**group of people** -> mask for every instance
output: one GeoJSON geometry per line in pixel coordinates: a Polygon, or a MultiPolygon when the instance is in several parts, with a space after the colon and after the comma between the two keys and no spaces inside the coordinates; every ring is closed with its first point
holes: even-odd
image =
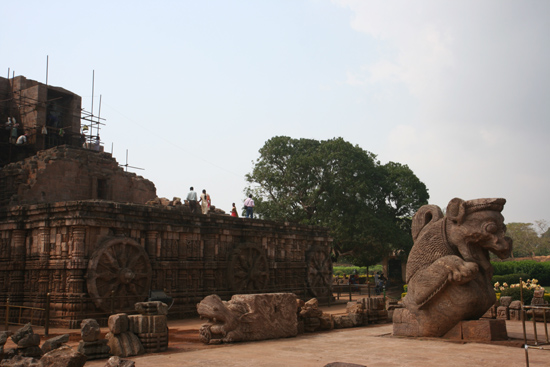
{"type": "Polygon", "coordinates": [[[199,197],[192,186],[190,187],[190,191],[185,199],[188,201],[191,213],[196,214],[200,204],[202,214],[208,214],[211,206],[211,200],[210,196],[204,188],[201,193],[199,197]]]}
{"type": "MultiPolygon", "coordinates": [[[[199,205],[200,205],[202,213],[206,215],[210,210],[211,204],[211,200],[210,196],[204,188],[201,193],[199,197],[192,186],[190,187],[190,191],[185,199],[188,201],[191,213],[195,214],[198,210],[199,205]]],[[[249,194],[248,198],[244,201],[245,217],[248,218],[253,218],[253,213],[255,205],[251,194],[249,194]]],[[[232,207],[230,213],[232,217],[237,217],[239,216],[237,211],[236,204],[232,202],[232,207]]]]}

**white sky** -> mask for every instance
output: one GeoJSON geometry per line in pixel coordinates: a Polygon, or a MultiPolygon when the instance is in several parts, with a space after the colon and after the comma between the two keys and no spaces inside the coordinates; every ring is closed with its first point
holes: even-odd
{"type": "Polygon", "coordinates": [[[0,75],[7,77],[8,70],[45,83],[47,55],[49,59],[49,84],[63,87],[82,96],[84,109],[91,110],[92,73],[95,69],[95,113],[102,95],[101,116],[108,119],[100,137],[119,162],[125,164],[125,151],[129,150],[129,164],[146,169],[137,173],[156,183],[158,197],[184,197],[190,186],[210,192],[214,205],[228,212],[232,203],[244,200],[245,174],[250,172],[264,142],[276,135],[323,140],[340,137],[378,155],[381,162],[395,161],[408,165],[429,188],[430,202],[445,208],[451,198],[505,197],[508,201],[503,212],[507,222],[531,222],[542,219],[550,220],[550,171],[548,167],[550,127],[550,0],[375,1],[330,0],[93,1],[9,1],[2,5],[2,31],[0,35],[0,75]]]}

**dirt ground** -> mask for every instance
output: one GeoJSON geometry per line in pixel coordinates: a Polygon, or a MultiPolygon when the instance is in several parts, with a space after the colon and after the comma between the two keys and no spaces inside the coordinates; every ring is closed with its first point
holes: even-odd
{"type": "MultiPolygon", "coordinates": [[[[353,363],[366,366],[382,366],[386,367],[403,366],[417,367],[464,366],[526,366],[526,351],[523,347],[523,330],[521,322],[507,321],[507,328],[510,341],[490,344],[467,342],[456,342],[435,338],[409,338],[392,336],[392,324],[383,324],[302,335],[292,338],[252,342],[216,345],[205,345],[199,341],[198,333],[202,320],[196,318],[184,320],[169,320],[169,351],[126,358],[136,362],[136,367],[183,366],[221,366],[225,367],[238,366],[283,366],[318,367],[333,362],[353,363]]],[[[550,345],[544,345],[544,350],[528,349],[529,366],[550,366],[550,345]]],[[[75,348],[80,339],[79,330],[52,329],[49,337],[66,333],[71,333],[69,344],[75,348]]],[[[324,312],[336,314],[345,313],[345,300],[341,297],[340,304],[322,308],[324,312]]],[[[538,341],[546,341],[543,323],[537,323],[538,341]]],[[[86,367],[104,367],[106,360],[87,361],[86,367]]],[[[533,340],[533,323],[526,323],[529,338],[533,340]]],[[[10,339],[4,348],[13,347],[10,339]]],[[[35,332],[41,334],[40,328],[36,328],[35,332]]]]}

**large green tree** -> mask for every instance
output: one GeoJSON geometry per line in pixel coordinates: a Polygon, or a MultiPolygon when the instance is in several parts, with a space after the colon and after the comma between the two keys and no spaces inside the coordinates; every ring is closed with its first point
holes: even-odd
{"type": "Polygon", "coordinates": [[[260,150],[260,156],[255,163],[252,172],[246,176],[249,185],[247,191],[256,197],[255,213],[266,219],[281,220],[329,227],[335,246],[347,255],[357,265],[366,266],[375,264],[391,251],[398,250],[408,251],[412,245],[410,230],[410,217],[420,206],[426,204],[429,197],[426,187],[406,165],[391,162],[382,166],[374,154],[339,138],[323,141],[308,139],[293,139],[284,135],[269,139],[260,150]]]}

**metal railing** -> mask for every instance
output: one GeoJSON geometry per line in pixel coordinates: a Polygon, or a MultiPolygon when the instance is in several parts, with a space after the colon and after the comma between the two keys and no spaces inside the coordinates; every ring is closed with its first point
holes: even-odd
{"type": "MultiPolygon", "coordinates": [[[[9,325],[23,325],[27,324],[20,321],[23,319],[23,311],[26,310],[30,311],[30,318],[29,322],[33,325],[35,318],[36,312],[42,312],[44,315],[44,325],[38,325],[40,326],[44,326],[45,334],[47,337],[49,333],[50,305],[50,293],[47,293],[46,297],[45,308],[25,306],[10,304],[10,300],[11,299],[7,298],[5,306],[5,317],[4,321],[5,331],[9,330],[9,325]],[[15,321],[9,321],[12,319],[11,315],[13,310],[16,310],[15,315],[15,321]]],[[[36,319],[37,321],[43,319],[39,315],[36,319]]]]}

